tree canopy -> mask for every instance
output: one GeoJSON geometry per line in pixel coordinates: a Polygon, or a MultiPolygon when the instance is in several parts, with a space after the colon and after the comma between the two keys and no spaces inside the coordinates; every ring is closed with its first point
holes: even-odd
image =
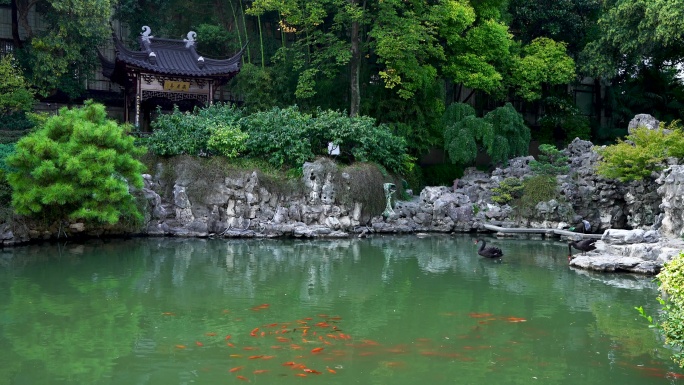
{"type": "Polygon", "coordinates": [[[65,107],[59,110],[59,114],[48,118],[40,128],[19,140],[13,153],[5,160],[12,170],[7,177],[13,190],[12,205],[20,215],[40,215],[50,220],[60,220],[67,217],[71,219],[114,224],[124,217],[141,221],[141,215],[129,190],[129,185],[142,188],[142,177],[143,165],[134,158],[146,150],[134,146],[134,137],[126,135],[127,128],[107,119],[103,105],[88,100],[82,108],[69,109],[65,107]]]}

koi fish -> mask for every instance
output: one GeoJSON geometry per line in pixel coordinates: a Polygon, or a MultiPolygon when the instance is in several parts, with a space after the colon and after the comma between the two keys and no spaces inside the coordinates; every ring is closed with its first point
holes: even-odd
{"type": "Polygon", "coordinates": [[[295,376],[302,377],[307,377],[307,375],[303,373],[296,373],[295,376]]]}
{"type": "Polygon", "coordinates": [[[238,375],[237,378],[243,381],[246,381],[248,382],[251,381],[247,378],[241,375],[238,375]]]}
{"type": "Polygon", "coordinates": [[[176,345],[174,346],[178,349],[186,349],[186,346],[184,345],[182,345],[178,344],[180,345],[176,345]]]}
{"type": "Polygon", "coordinates": [[[206,336],[210,336],[211,337],[216,336],[216,333],[214,332],[209,332],[205,333],[206,336]]]}
{"type": "Polygon", "coordinates": [[[294,344],[291,344],[290,347],[294,350],[298,350],[302,349],[302,347],[298,345],[294,344]]]}
{"type": "Polygon", "coordinates": [[[308,373],[315,374],[322,374],[322,372],[315,370],[307,368],[306,368],[302,370],[306,372],[308,373]]]}
{"type": "Polygon", "coordinates": [[[256,374],[262,374],[268,372],[269,372],[269,370],[265,370],[263,369],[261,370],[254,370],[253,373],[256,374]]]}
{"type": "Polygon", "coordinates": [[[336,374],[337,373],[334,369],[328,368],[326,368],[328,372],[332,374],[336,374]]]}
{"type": "Polygon", "coordinates": [[[290,339],[283,337],[277,337],[276,340],[280,342],[290,342],[290,339]]]}
{"type": "Polygon", "coordinates": [[[244,368],[244,366],[240,366],[232,368],[228,371],[232,373],[233,373],[238,371],[244,368]]]}
{"type": "Polygon", "coordinates": [[[244,347],[243,350],[251,351],[252,350],[258,350],[258,348],[256,347],[251,347],[247,346],[249,347],[244,347]]]}
{"type": "Polygon", "coordinates": [[[259,330],[258,326],[257,328],[254,328],[250,333],[251,336],[255,337],[258,335],[256,334],[259,330]]]}
{"type": "Polygon", "coordinates": [[[265,355],[261,357],[263,358],[261,359],[266,360],[271,359],[276,357],[272,355],[265,355]]]}
{"type": "Polygon", "coordinates": [[[226,345],[230,347],[235,347],[235,345],[229,342],[226,344],[226,345]]]}
{"type": "Polygon", "coordinates": [[[472,318],[485,318],[493,316],[493,314],[491,313],[469,313],[469,316],[472,318]]]}
{"type": "Polygon", "coordinates": [[[294,366],[296,363],[292,361],[288,361],[290,362],[286,362],[281,365],[283,366],[294,366]]]}
{"type": "Polygon", "coordinates": [[[247,358],[252,359],[258,359],[263,357],[263,355],[252,355],[254,356],[250,356],[247,358]]]}
{"type": "Polygon", "coordinates": [[[507,317],[505,320],[508,322],[515,323],[522,322],[526,322],[527,320],[523,318],[513,317],[507,317]]]}
{"type": "Polygon", "coordinates": [[[205,345],[201,342],[199,341],[198,341],[195,342],[198,347],[201,347],[205,345]]]}
{"type": "Polygon", "coordinates": [[[319,322],[315,324],[317,325],[316,326],[324,328],[330,327],[330,325],[326,322],[319,322]]]}
{"type": "Polygon", "coordinates": [[[176,314],[172,312],[163,312],[162,315],[167,316],[175,316],[176,314]]]}
{"type": "Polygon", "coordinates": [[[322,351],[323,351],[324,348],[322,347],[318,347],[313,349],[312,348],[311,353],[318,353],[322,351]]]}
{"type": "Polygon", "coordinates": [[[277,323],[271,323],[273,324],[266,325],[266,327],[272,327],[270,328],[275,327],[279,324],[277,323]]]}
{"type": "Polygon", "coordinates": [[[232,338],[231,335],[226,335],[225,338],[225,340],[230,340],[232,338]]]}
{"type": "Polygon", "coordinates": [[[240,354],[230,354],[229,357],[234,358],[240,358],[243,356],[240,354]]]}

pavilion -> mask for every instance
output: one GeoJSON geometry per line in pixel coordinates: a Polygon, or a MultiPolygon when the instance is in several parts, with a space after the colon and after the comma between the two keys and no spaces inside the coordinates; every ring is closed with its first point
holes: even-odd
{"type": "Polygon", "coordinates": [[[196,51],[196,33],[190,30],[186,39],[180,40],[157,38],[151,35],[151,29],[144,25],[139,40],[140,50],[128,49],[114,33],[115,55],[114,61],[109,60],[100,53],[103,75],[124,88],[124,122],[131,123],[131,112],[135,126],[141,128],[141,114],[147,117],[156,106],[165,105],[184,105],[186,109],[191,109],[195,106],[206,106],[212,104],[215,90],[239,73],[242,63],[242,55],[246,46],[233,56],[227,59],[214,59],[201,56],[196,51]]]}

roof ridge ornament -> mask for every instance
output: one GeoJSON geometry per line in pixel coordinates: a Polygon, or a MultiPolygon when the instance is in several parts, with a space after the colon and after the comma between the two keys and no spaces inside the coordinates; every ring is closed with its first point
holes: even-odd
{"type": "Polygon", "coordinates": [[[142,28],[143,32],[141,34],[141,40],[143,44],[146,51],[150,51],[151,39],[155,36],[151,35],[151,28],[148,26],[143,26],[142,28]]]}
{"type": "Polygon", "coordinates": [[[183,40],[186,44],[186,48],[188,48],[195,45],[195,40],[197,35],[196,32],[193,31],[189,31],[187,34],[187,39],[183,39],[183,40]]]}

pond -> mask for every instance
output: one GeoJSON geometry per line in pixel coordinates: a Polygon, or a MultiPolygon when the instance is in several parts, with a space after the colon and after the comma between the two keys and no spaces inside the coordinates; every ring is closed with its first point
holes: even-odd
{"type": "Polygon", "coordinates": [[[0,251],[0,384],[224,384],[245,382],[268,384],[416,384],[422,382],[434,384],[663,384],[684,382],[682,372],[668,359],[671,352],[633,307],[644,306],[651,315],[657,313],[657,287],[651,277],[591,273],[567,267],[567,244],[549,240],[488,240],[505,251],[501,261],[480,258],[470,235],[438,235],[424,237],[396,236],[332,240],[267,240],[148,238],[25,246],[0,251]]]}

